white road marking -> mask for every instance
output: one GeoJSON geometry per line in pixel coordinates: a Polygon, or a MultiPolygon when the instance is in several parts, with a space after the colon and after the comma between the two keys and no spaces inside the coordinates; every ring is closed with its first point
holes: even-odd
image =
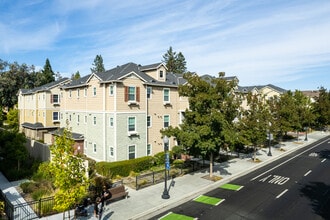
{"type": "Polygon", "coordinates": [[[308,172],[303,175],[306,176],[313,171],[309,170],[308,172]]]}
{"type": "Polygon", "coordinates": [[[321,161],[322,163],[326,161],[326,159],[324,159],[321,161]]]}
{"type": "Polygon", "coordinates": [[[287,189],[286,189],[276,197],[276,199],[279,198],[289,190],[287,189]]]}
{"type": "Polygon", "coordinates": [[[273,170],[277,168],[290,161],[306,152],[311,150],[311,149],[315,148],[320,145],[329,140],[325,140],[325,141],[319,143],[314,146],[315,147],[309,148],[299,154],[296,155],[283,162],[272,168],[251,179],[250,181],[252,181],[259,178],[260,177],[273,170]]]}

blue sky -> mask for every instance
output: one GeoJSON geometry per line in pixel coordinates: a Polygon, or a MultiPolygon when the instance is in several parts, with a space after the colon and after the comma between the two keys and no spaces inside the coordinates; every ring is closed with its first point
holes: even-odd
{"type": "Polygon", "coordinates": [[[227,76],[238,76],[240,86],[273,84],[289,90],[315,90],[322,86],[330,90],[330,0],[211,0],[165,0],[161,1],[147,0],[140,1],[86,0],[77,1],[67,0],[50,1],[34,0],[29,1],[7,0],[0,0],[0,59],[10,62],[24,63],[38,67],[43,67],[48,57],[54,71],[69,77],[78,70],[82,76],[89,74],[96,54],[102,55],[105,67],[109,69],[130,62],[145,65],[160,62],[164,53],[172,46],[174,51],[183,53],[187,62],[187,69],[200,75],[207,74],[216,76],[219,71],[225,71],[227,76]]]}

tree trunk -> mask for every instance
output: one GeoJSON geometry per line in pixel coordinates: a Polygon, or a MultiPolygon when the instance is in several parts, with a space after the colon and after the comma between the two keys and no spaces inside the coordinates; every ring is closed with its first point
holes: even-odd
{"type": "Polygon", "coordinates": [[[211,152],[210,157],[210,178],[214,177],[213,176],[213,152],[211,152]]]}
{"type": "Polygon", "coordinates": [[[256,147],[254,145],[254,151],[253,160],[255,163],[256,159],[256,147]]]}

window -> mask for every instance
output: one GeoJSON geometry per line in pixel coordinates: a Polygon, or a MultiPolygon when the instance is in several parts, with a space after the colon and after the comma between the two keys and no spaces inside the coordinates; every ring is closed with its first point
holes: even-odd
{"type": "Polygon", "coordinates": [[[129,159],[135,159],[135,145],[130,145],[128,148],[128,155],[129,159]]]}
{"type": "Polygon", "coordinates": [[[163,92],[163,101],[166,103],[170,102],[170,90],[168,89],[164,89],[163,92]]]}
{"type": "Polygon", "coordinates": [[[96,125],[96,117],[94,115],[93,120],[93,124],[96,125]]]}
{"type": "Polygon", "coordinates": [[[93,87],[93,96],[96,96],[96,87],[93,87]]]}
{"type": "Polygon", "coordinates": [[[170,119],[169,115],[164,115],[164,128],[170,127],[169,126],[170,122],[169,124],[170,119]]]}
{"type": "Polygon", "coordinates": [[[180,111],[179,122],[179,124],[182,124],[185,117],[185,112],[184,111],[180,111]]]}
{"type": "Polygon", "coordinates": [[[137,88],[133,87],[129,87],[128,90],[128,101],[135,101],[136,100],[135,97],[135,89],[137,88]]]}
{"type": "Polygon", "coordinates": [[[151,144],[147,144],[147,149],[146,150],[147,156],[151,155],[151,144]]]}
{"type": "Polygon", "coordinates": [[[69,90],[69,98],[73,97],[72,96],[72,90],[69,90]]]}
{"type": "Polygon", "coordinates": [[[87,97],[87,88],[85,88],[84,91],[84,96],[87,97]]]}
{"type": "Polygon", "coordinates": [[[140,89],[139,87],[129,86],[130,87],[125,87],[125,102],[133,103],[141,101],[140,100],[140,89]]]}
{"type": "Polygon", "coordinates": [[[69,116],[69,120],[71,123],[71,113],[69,116]]]}
{"type": "Polygon", "coordinates": [[[59,121],[59,112],[53,112],[53,121],[59,121]]]}
{"type": "Polygon", "coordinates": [[[128,131],[131,132],[135,132],[136,130],[135,126],[135,122],[136,118],[134,117],[129,117],[128,120],[128,131]]]}
{"type": "Polygon", "coordinates": [[[84,119],[84,123],[87,124],[87,115],[85,115],[84,119]]]}
{"type": "Polygon", "coordinates": [[[114,87],[115,86],[111,85],[109,87],[109,95],[112,96],[114,95],[114,87]]]}
{"type": "Polygon", "coordinates": [[[51,103],[55,103],[53,104],[59,103],[59,98],[60,98],[58,94],[52,94],[51,97],[51,103]]]}
{"type": "Polygon", "coordinates": [[[93,152],[96,153],[97,152],[97,148],[96,143],[93,143],[93,152]]]}
{"type": "Polygon", "coordinates": [[[80,89],[77,89],[77,98],[81,97],[80,96],[80,89]]]}
{"type": "Polygon", "coordinates": [[[163,72],[161,69],[159,72],[159,77],[162,78],[164,77],[163,72]]]}
{"type": "Polygon", "coordinates": [[[152,91],[152,87],[147,87],[147,98],[150,99],[151,97],[152,91]]]}
{"type": "Polygon", "coordinates": [[[80,115],[77,115],[77,123],[81,122],[80,121],[80,115]]]}
{"type": "Polygon", "coordinates": [[[110,157],[114,157],[114,149],[111,145],[109,148],[109,153],[110,157]]]}
{"type": "Polygon", "coordinates": [[[147,116],[147,127],[151,127],[151,116],[147,116]]]}
{"type": "Polygon", "coordinates": [[[114,121],[113,117],[110,117],[109,120],[109,126],[112,127],[114,126],[114,121]]]}

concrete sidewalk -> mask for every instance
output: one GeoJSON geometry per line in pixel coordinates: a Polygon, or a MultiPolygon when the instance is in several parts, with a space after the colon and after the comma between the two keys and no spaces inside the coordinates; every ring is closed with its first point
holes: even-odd
{"type": "MultiPolygon", "coordinates": [[[[147,219],[178,205],[194,198],[199,195],[216,188],[223,184],[231,181],[243,175],[269,163],[294,151],[329,135],[329,132],[325,133],[321,132],[313,132],[308,135],[308,141],[304,141],[305,136],[301,136],[299,141],[284,142],[278,147],[272,147],[272,156],[267,156],[268,149],[262,149],[258,151],[257,157],[261,162],[257,163],[251,162],[251,157],[241,158],[236,158],[226,162],[215,164],[214,169],[214,176],[219,176],[223,178],[215,182],[202,178],[210,174],[208,169],[185,175],[168,182],[170,198],[166,200],[162,199],[161,196],[164,190],[164,183],[160,183],[137,191],[133,189],[128,188],[129,194],[129,198],[113,202],[106,206],[106,210],[103,215],[103,219],[123,220],[130,219],[138,220],[147,219]]],[[[93,215],[93,206],[88,206],[88,217],[79,217],[79,219],[96,219],[93,215]]],[[[40,219],[47,220],[62,219],[63,214],[58,214],[40,219]]],[[[71,215],[73,217],[73,210],[71,215]]]]}

